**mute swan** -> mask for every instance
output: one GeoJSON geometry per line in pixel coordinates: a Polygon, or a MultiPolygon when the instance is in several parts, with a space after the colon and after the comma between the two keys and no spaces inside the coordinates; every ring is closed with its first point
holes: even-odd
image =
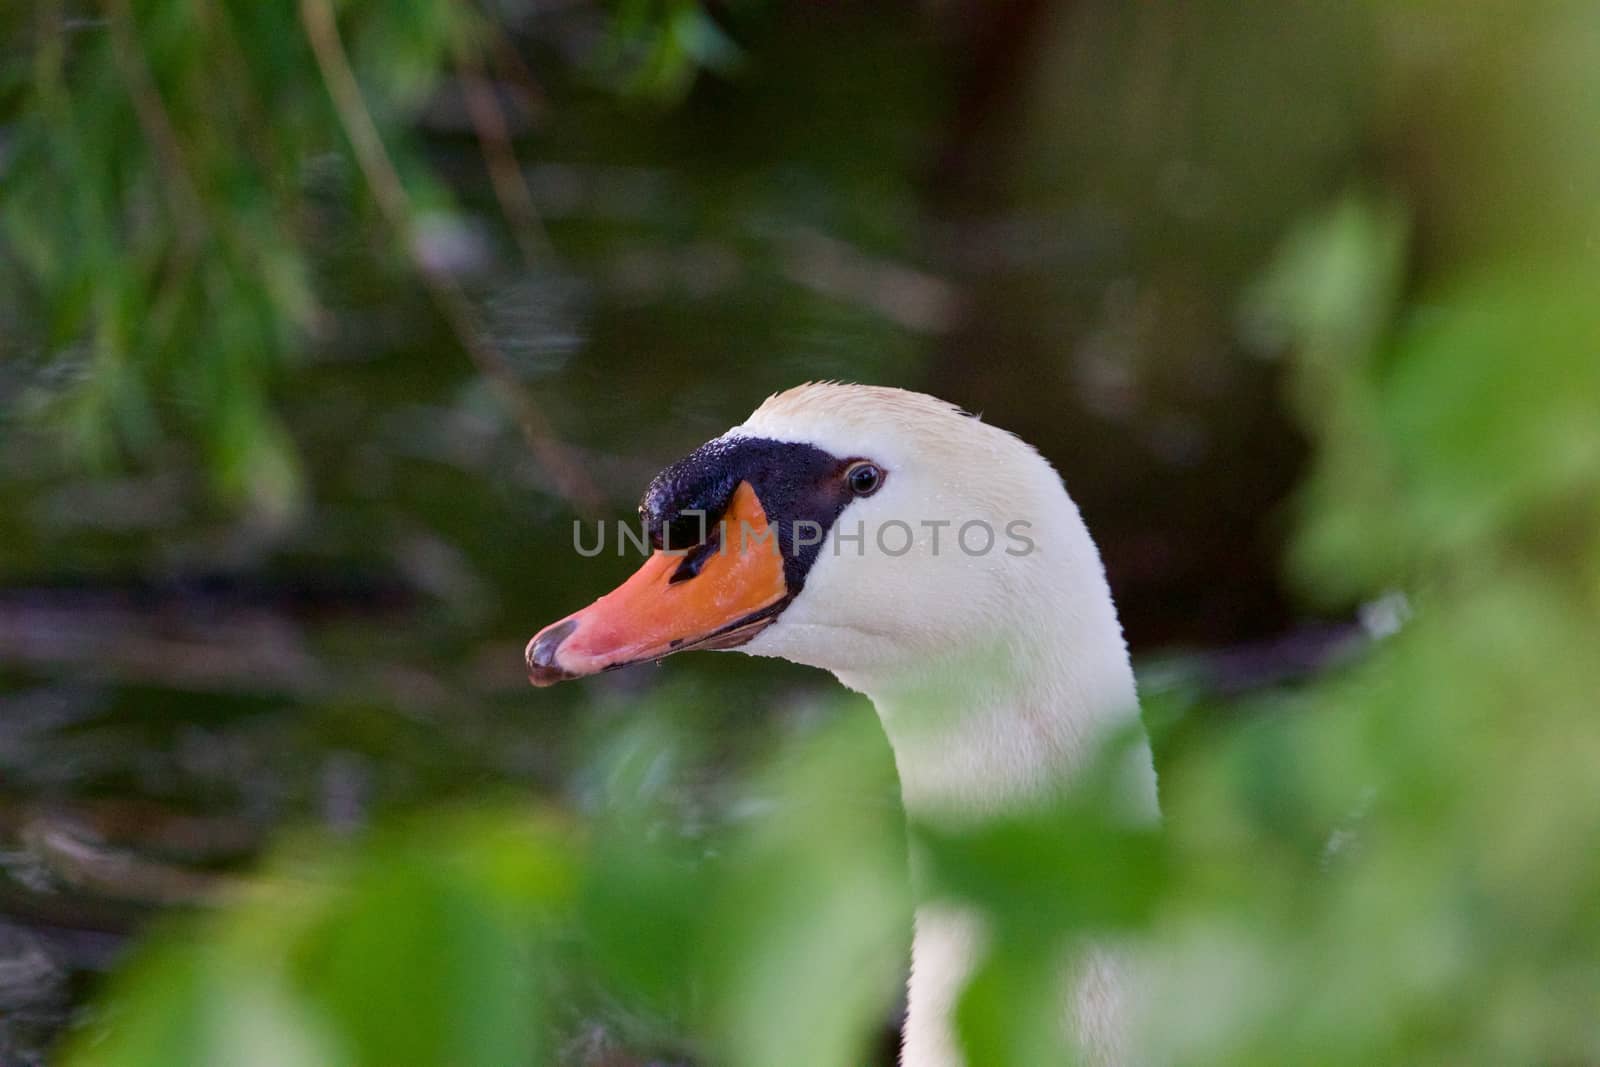
{"type": "MultiPolygon", "coordinates": [[[[731,648],[823,668],[873,701],[892,745],[907,813],[920,820],[972,820],[1023,808],[1069,779],[1097,742],[1112,732],[1140,731],[1133,672],[1098,552],[1054,468],[1022,440],[931,396],[890,388],[815,382],[772,396],[741,424],[664,470],[650,485],[639,510],[657,549],[631,579],[590,606],[543,629],[527,644],[526,657],[533,684],[545,685],[695,648],[731,648]]],[[[941,906],[918,907],[902,1054],[903,1067],[961,1067],[950,1017],[983,935],[976,917],[941,906]]],[[[1124,1063],[1129,981],[1115,955],[1102,951],[1078,970],[1067,1009],[1068,1023],[1092,1063],[1124,1063]]],[[[1136,818],[1158,818],[1155,772],[1143,734],[1125,787],[1136,818]]]]}

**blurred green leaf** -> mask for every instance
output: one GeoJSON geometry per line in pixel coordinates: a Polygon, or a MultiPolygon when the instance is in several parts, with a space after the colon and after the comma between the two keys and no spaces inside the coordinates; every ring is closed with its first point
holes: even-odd
{"type": "Polygon", "coordinates": [[[755,790],[762,809],[731,847],[719,890],[705,903],[707,919],[705,1015],[726,1063],[754,1067],[854,1067],[898,989],[911,926],[901,823],[893,801],[893,767],[874,723],[861,713],[792,751],[755,790]]]}
{"type": "Polygon", "coordinates": [[[559,827],[522,813],[481,813],[428,820],[381,834],[356,855],[335,856],[318,847],[285,856],[280,873],[220,914],[203,918],[187,939],[174,939],[122,975],[109,1005],[64,1057],[71,1063],[476,1064],[540,1063],[548,1058],[546,1011],[539,987],[541,946],[549,923],[568,914],[574,890],[573,847],[559,827]]]}
{"type": "Polygon", "coordinates": [[[174,1064],[192,1064],[198,1067],[341,1067],[351,1063],[313,1012],[291,994],[279,977],[255,970],[256,961],[231,959],[218,944],[199,948],[179,944],[148,955],[126,971],[121,981],[128,994],[90,1023],[90,1035],[77,1041],[70,1061],[88,1067],[161,1067],[174,1064]]]}
{"type": "Polygon", "coordinates": [[[1069,1064],[1075,1062],[1066,1044],[1062,1018],[1065,988],[1063,957],[1059,942],[1048,940],[1025,942],[1003,940],[969,981],[958,1005],[956,1023],[968,1062],[996,1065],[1069,1064]]]}

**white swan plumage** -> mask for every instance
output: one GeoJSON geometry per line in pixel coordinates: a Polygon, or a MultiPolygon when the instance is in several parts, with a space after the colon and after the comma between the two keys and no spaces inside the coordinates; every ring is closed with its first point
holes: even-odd
{"type": "MultiPolygon", "coordinates": [[[[725,519],[719,555],[700,557],[688,576],[682,561],[659,550],[624,587],[536,635],[526,651],[532,678],[541,685],[690,647],[730,647],[822,668],[872,700],[892,745],[907,814],[919,820],[967,823],[1033,806],[1063,786],[1108,737],[1132,733],[1141,739],[1130,756],[1122,797],[1132,820],[1158,819],[1155,773],[1139,722],[1133,672],[1099,554],[1057,472],[1031,445],[941,400],[901,389],[813,382],[769,397],[748,419],[658,476],[641,511],[669,538],[689,510],[710,510],[725,519]],[[777,530],[782,557],[776,563],[732,552],[726,519],[777,530]]],[[[981,920],[940,904],[918,907],[902,1056],[903,1067],[962,1067],[951,1023],[955,1001],[982,944],[981,920]]],[[[1090,952],[1074,977],[1066,1021],[1089,1061],[1107,1067],[1127,1063],[1133,980],[1115,951],[1090,952]]]]}

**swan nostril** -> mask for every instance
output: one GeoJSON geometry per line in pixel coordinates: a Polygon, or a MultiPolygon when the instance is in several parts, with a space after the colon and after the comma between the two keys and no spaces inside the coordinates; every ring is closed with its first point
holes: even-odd
{"type": "Polygon", "coordinates": [[[525,650],[525,657],[531,683],[536,686],[547,686],[559,681],[570,679],[578,676],[557,665],[555,657],[560,645],[577,628],[577,621],[570,619],[554,625],[542,631],[531,640],[525,650]]]}

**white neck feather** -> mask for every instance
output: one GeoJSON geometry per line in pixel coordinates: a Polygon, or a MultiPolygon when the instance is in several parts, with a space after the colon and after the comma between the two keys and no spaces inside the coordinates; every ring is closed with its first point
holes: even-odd
{"type": "MultiPolygon", "coordinates": [[[[1104,741],[1137,723],[1138,707],[1132,670],[1114,617],[1094,618],[1101,612],[1092,609],[1042,626],[1037,616],[1028,620],[1035,632],[984,648],[953,650],[949,659],[905,677],[838,672],[842,683],[871,697],[894,749],[905,807],[912,818],[952,822],[969,822],[1037,804],[1071,783],[1073,775],[1104,741]]],[[[1129,785],[1130,814],[1151,817],[1157,815],[1154,778],[1146,750],[1141,750],[1144,770],[1129,785]]]]}
{"type": "MultiPolygon", "coordinates": [[[[960,650],[938,665],[913,672],[838,671],[840,681],[872,698],[894,749],[906,811],[913,820],[967,823],[1040,804],[1065,787],[1102,742],[1139,722],[1133,672],[1098,557],[1080,523],[1073,523],[1062,542],[1043,546],[1058,559],[1030,602],[1016,605],[1015,625],[988,647],[960,650]]],[[[983,945],[984,931],[978,917],[948,906],[929,903],[918,908],[902,1067],[962,1067],[952,1023],[957,998],[983,945]]],[[[1126,970],[1114,951],[1089,952],[1073,977],[1065,1021],[1092,1064],[1121,1065],[1129,1009],[1126,970]]],[[[1130,820],[1155,820],[1159,815],[1154,771],[1147,743],[1130,751],[1123,798],[1130,820]]]]}

